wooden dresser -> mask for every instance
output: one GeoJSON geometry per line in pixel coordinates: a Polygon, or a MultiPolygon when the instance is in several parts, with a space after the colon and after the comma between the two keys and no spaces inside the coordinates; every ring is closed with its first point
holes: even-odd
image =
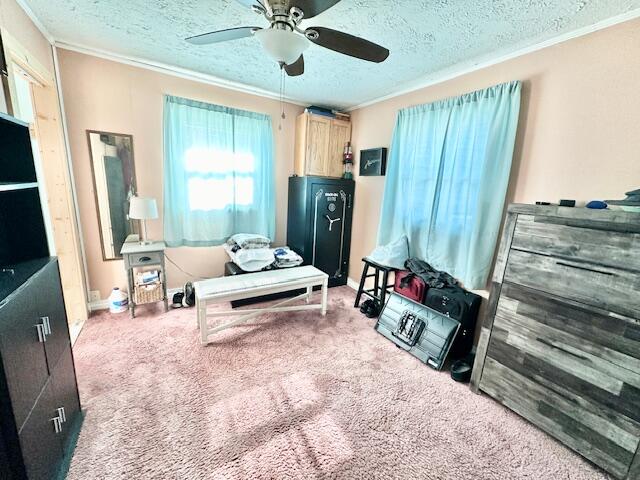
{"type": "Polygon", "coordinates": [[[471,385],[474,391],[483,391],[619,479],[640,480],[640,233],[640,214],[618,211],[524,205],[510,205],[507,215],[494,274],[489,303],[482,327],[471,385]]]}

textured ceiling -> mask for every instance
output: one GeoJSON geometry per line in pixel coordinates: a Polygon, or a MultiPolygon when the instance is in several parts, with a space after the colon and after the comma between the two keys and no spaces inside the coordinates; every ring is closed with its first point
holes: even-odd
{"type": "MultiPolygon", "coordinates": [[[[303,27],[317,25],[343,30],[379,43],[392,51],[389,59],[380,65],[364,62],[313,45],[305,52],[306,70],[304,76],[287,79],[286,93],[288,97],[306,102],[337,107],[348,107],[399,91],[428,78],[436,78],[446,72],[514,51],[624,13],[640,8],[640,0],[343,0],[328,11],[303,23],[303,27]]],[[[173,65],[274,92],[279,88],[279,70],[277,65],[265,56],[257,39],[250,38],[206,46],[194,46],[183,41],[185,37],[213,30],[248,25],[266,26],[268,22],[233,0],[25,0],[55,39],[71,44],[173,65]]]]}

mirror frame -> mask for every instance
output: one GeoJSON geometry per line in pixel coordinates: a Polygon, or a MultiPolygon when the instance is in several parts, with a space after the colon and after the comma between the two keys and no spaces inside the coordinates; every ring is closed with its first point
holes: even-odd
{"type": "Polygon", "coordinates": [[[86,133],[89,152],[89,157],[91,170],[93,191],[94,200],[98,224],[98,232],[100,240],[102,257],[104,262],[115,261],[121,261],[124,257],[118,252],[118,256],[111,258],[106,258],[105,251],[104,241],[102,233],[102,225],[98,199],[93,155],[91,143],[91,134],[120,136],[121,137],[129,137],[131,144],[131,166],[133,181],[133,185],[134,195],[137,194],[137,179],[135,167],[134,144],[133,135],[97,130],[86,129],[86,133]]]}

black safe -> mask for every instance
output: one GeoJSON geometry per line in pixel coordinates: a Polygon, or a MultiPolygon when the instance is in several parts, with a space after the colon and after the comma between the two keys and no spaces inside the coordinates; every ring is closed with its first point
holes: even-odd
{"type": "Polygon", "coordinates": [[[330,287],[347,284],[350,249],[355,182],[353,180],[312,176],[291,176],[289,180],[287,239],[287,245],[303,257],[305,265],[313,265],[328,274],[330,287]]]}

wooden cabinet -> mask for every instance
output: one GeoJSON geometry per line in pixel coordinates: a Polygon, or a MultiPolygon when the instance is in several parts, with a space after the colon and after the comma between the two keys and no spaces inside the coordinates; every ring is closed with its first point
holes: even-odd
{"type": "Polygon", "coordinates": [[[295,151],[295,173],[299,176],[311,175],[316,176],[341,177],[343,172],[343,152],[345,143],[351,140],[351,122],[308,113],[304,113],[298,116],[296,124],[295,151]]]}
{"type": "Polygon", "coordinates": [[[511,205],[508,212],[495,270],[488,310],[482,327],[472,379],[472,388],[486,393],[619,479],[640,479],[640,273],[640,214],[617,211],[596,211],[587,209],[522,205],[511,205]]]}

